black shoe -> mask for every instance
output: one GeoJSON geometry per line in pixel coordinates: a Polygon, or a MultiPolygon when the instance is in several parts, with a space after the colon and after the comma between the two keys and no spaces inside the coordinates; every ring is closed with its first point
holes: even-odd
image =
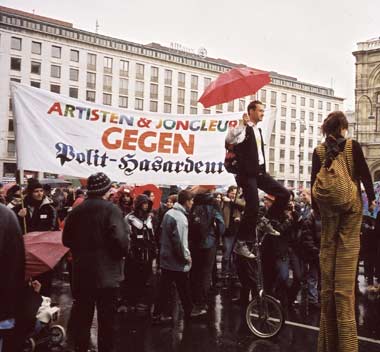
{"type": "Polygon", "coordinates": [[[174,319],[170,316],[165,316],[160,314],[158,315],[153,315],[152,319],[152,323],[155,325],[167,323],[171,323],[173,320],[174,319]]]}
{"type": "Polygon", "coordinates": [[[203,308],[199,307],[195,307],[191,313],[190,316],[190,318],[194,318],[206,315],[207,314],[207,310],[202,307],[203,308]]]}
{"type": "Polygon", "coordinates": [[[270,220],[265,217],[262,217],[259,221],[257,225],[257,231],[270,235],[276,236],[280,236],[280,232],[275,229],[270,221],[270,220]]]}

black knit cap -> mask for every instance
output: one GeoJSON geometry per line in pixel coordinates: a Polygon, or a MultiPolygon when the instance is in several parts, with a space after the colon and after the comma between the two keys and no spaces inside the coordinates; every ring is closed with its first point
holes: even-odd
{"type": "Polygon", "coordinates": [[[40,188],[42,189],[43,187],[41,183],[40,183],[38,179],[33,178],[29,178],[27,181],[27,187],[26,189],[27,193],[31,193],[36,189],[40,188]]]}
{"type": "Polygon", "coordinates": [[[90,175],[87,180],[87,194],[91,196],[101,196],[105,194],[111,188],[112,184],[112,183],[109,177],[103,173],[102,172],[98,172],[98,173],[90,175]]]}

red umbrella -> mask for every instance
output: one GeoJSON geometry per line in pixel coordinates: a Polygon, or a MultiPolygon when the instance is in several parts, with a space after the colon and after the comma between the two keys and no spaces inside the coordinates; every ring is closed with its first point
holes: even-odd
{"type": "Polygon", "coordinates": [[[134,198],[148,190],[154,193],[155,197],[153,204],[153,209],[159,209],[161,200],[162,193],[160,189],[156,186],[153,184],[148,184],[146,185],[138,186],[137,185],[133,191],[133,196],[134,198]]]}
{"type": "Polygon", "coordinates": [[[268,72],[258,70],[244,67],[245,68],[234,68],[229,71],[219,75],[217,79],[211,82],[202,95],[199,100],[204,106],[206,108],[234,100],[234,99],[243,97],[254,94],[261,88],[270,82],[270,77],[268,72]]]}
{"type": "Polygon", "coordinates": [[[61,258],[70,250],[62,245],[62,231],[52,231],[50,232],[33,232],[23,235],[25,247],[25,278],[28,279],[30,278],[48,271],[54,268],[61,259],[61,258]]]}

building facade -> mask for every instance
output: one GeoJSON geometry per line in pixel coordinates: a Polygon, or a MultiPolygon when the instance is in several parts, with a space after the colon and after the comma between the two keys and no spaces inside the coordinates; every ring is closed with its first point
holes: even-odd
{"type": "Polygon", "coordinates": [[[203,49],[199,54],[177,49],[181,46],[165,47],[155,43],[143,45],[101,35],[74,28],[72,24],[0,6],[0,101],[0,177],[11,177],[16,170],[15,146],[12,110],[9,85],[10,81],[16,81],[79,99],[122,108],[174,114],[205,114],[243,111],[251,100],[259,98],[267,106],[276,110],[276,123],[267,149],[268,171],[287,187],[309,186],[312,153],[313,149],[321,139],[320,128],[321,122],[330,111],[343,109],[343,99],[335,96],[332,89],[301,82],[295,78],[271,72],[272,82],[254,95],[205,109],[197,101],[209,83],[221,73],[239,65],[224,60],[207,57],[203,49]]]}
{"type": "Polygon", "coordinates": [[[362,145],[364,154],[367,160],[372,176],[375,181],[380,181],[380,84],[380,37],[363,42],[357,43],[357,50],[353,52],[356,60],[355,105],[355,132],[356,138],[362,145]]]}

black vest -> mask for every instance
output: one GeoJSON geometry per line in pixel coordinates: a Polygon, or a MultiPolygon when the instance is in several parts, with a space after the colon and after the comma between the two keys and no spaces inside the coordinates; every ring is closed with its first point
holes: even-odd
{"type": "MultiPolygon", "coordinates": [[[[257,145],[255,136],[253,128],[247,125],[246,130],[246,136],[243,142],[235,146],[234,151],[235,149],[238,161],[238,168],[239,170],[238,175],[245,176],[253,177],[257,177],[259,173],[259,159],[257,145]]],[[[261,146],[264,157],[264,170],[265,168],[265,158],[263,138],[261,129],[259,129],[262,141],[261,146]]]]}

